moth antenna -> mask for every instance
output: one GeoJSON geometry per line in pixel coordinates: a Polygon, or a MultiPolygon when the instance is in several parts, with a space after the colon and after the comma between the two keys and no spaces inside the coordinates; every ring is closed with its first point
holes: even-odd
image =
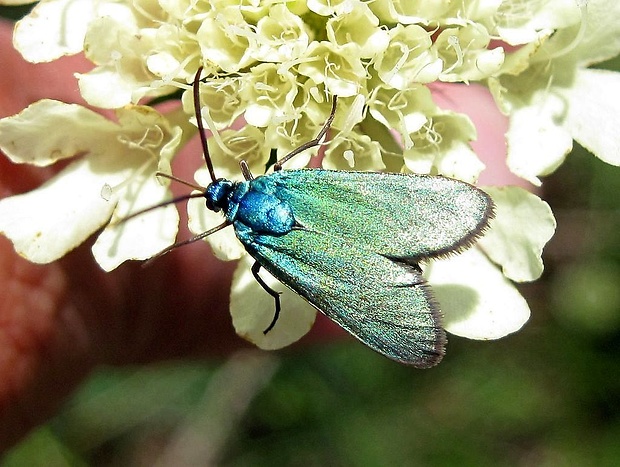
{"type": "Polygon", "coordinates": [[[274,164],[274,171],[282,170],[282,165],[293,157],[310,148],[320,145],[323,138],[331,126],[333,122],[335,115],[337,104],[337,96],[333,96],[332,108],[329,117],[320,131],[315,138],[303,144],[292,151],[274,164]]]}
{"type": "Polygon", "coordinates": [[[204,192],[205,188],[201,186],[181,179],[173,175],[164,173],[162,172],[156,172],[155,176],[166,178],[177,182],[194,189],[200,191],[204,192]]]}
{"type": "Polygon", "coordinates": [[[194,108],[201,142],[203,151],[203,155],[212,181],[216,181],[216,178],[213,165],[209,153],[207,140],[203,123],[200,102],[200,95],[199,88],[200,78],[203,68],[201,65],[198,69],[194,78],[193,85],[193,90],[194,108]]]}
{"type": "Polygon", "coordinates": [[[202,193],[193,193],[179,196],[156,204],[140,210],[120,219],[111,221],[108,225],[113,226],[117,226],[122,224],[132,219],[141,215],[159,208],[164,207],[171,204],[175,204],[183,201],[195,198],[204,197],[204,188],[202,193]]]}
{"type": "Polygon", "coordinates": [[[227,221],[213,228],[199,234],[189,239],[183,241],[177,242],[169,246],[147,260],[141,265],[144,267],[150,265],[153,261],[161,257],[171,251],[175,249],[195,242],[201,240],[210,235],[230,225],[230,222],[227,221]]]}
{"type": "MultiPolygon", "coordinates": [[[[177,197],[154,205],[136,212],[122,219],[109,223],[112,225],[118,225],[138,216],[156,209],[172,204],[191,199],[205,197],[205,188],[199,185],[181,179],[173,175],[157,171],[156,176],[166,178],[172,180],[199,191],[199,193],[193,193],[177,197]]],[[[199,86],[203,69],[202,65],[197,71],[192,84],[194,107],[205,162],[213,183],[216,181],[214,169],[208,148],[208,145],[203,122],[200,104],[200,91],[199,86]]],[[[172,244],[144,262],[142,266],[145,266],[176,248],[190,244],[200,240],[230,225],[230,222],[227,221],[215,227],[199,234],[189,239],[172,244]]]]}

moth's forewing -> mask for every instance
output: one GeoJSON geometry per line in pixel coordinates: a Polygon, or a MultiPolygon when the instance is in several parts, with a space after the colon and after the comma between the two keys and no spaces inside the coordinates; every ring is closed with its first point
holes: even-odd
{"type": "Polygon", "coordinates": [[[469,247],[482,233],[492,216],[493,206],[489,196],[478,188],[463,182],[443,177],[421,175],[368,172],[353,172],[308,169],[277,172],[266,177],[265,186],[291,205],[297,221],[308,229],[323,232],[329,232],[365,245],[382,255],[399,258],[424,259],[440,256],[469,247]]]}

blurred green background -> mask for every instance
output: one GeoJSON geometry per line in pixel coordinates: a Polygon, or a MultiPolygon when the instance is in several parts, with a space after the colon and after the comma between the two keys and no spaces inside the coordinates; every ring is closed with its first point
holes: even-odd
{"type": "MultiPolygon", "coordinates": [[[[540,280],[520,287],[532,310],[532,317],[522,331],[498,341],[478,342],[450,336],[446,359],[435,369],[423,371],[402,367],[347,339],[337,343],[292,348],[278,353],[244,351],[225,360],[176,362],[137,368],[103,368],[91,377],[53,420],[32,433],[2,459],[2,466],[231,465],[304,465],[519,466],[620,466],[620,168],[608,166],[578,147],[559,170],[545,180],[543,197],[551,206],[558,220],[558,231],[545,250],[545,273],[540,280]]],[[[607,64],[609,69],[620,69],[620,62],[607,64]]]]}

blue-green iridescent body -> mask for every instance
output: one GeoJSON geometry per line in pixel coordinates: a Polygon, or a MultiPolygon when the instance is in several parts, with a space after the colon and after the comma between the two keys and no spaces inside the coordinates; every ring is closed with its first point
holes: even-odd
{"type": "Polygon", "coordinates": [[[209,185],[204,194],[209,209],[223,212],[228,222],[233,224],[237,236],[251,256],[275,277],[369,347],[397,361],[422,368],[436,365],[443,356],[446,338],[441,323],[441,314],[430,289],[423,279],[418,263],[427,259],[439,257],[468,247],[480,236],[492,215],[493,203],[484,192],[466,183],[437,176],[304,169],[279,171],[242,182],[219,179],[209,185]]]}

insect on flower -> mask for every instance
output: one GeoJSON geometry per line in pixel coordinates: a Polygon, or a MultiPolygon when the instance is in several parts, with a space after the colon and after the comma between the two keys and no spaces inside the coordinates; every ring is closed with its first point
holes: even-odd
{"type": "MultiPolygon", "coordinates": [[[[199,104],[200,68],[193,82],[194,104],[205,161],[212,181],[206,188],[185,183],[202,191],[172,200],[168,203],[199,197],[205,197],[207,208],[224,216],[222,223],[188,240],[179,242],[163,250],[157,257],[173,249],[202,239],[232,224],[238,239],[255,261],[251,272],[264,290],[273,297],[275,304],[273,320],[263,332],[268,333],[276,326],[281,310],[279,292],[268,286],[258,273],[262,267],[355,337],[374,350],[399,362],[421,368],[433,367],[443,357],[446,338],[441,323],[441,314],[430,287],[423,278],[420,262],[458,252],[472,245],[483,232],[493,214],[493,203],[488,195],[467,183],[439,176],[370,172],[354,172],[317,169],[281,170],[284,163],[303,151],[321,144],[333,121],[337,103],[335,96],[329,117],[317,136],[276,162],[273,173],[254,177],[243,160],[239,165],[246,181],[234,182],[216,176],[210,156],[199,104]]],[[[159,174],[180,182],[176,177],[159,174]]]]}

